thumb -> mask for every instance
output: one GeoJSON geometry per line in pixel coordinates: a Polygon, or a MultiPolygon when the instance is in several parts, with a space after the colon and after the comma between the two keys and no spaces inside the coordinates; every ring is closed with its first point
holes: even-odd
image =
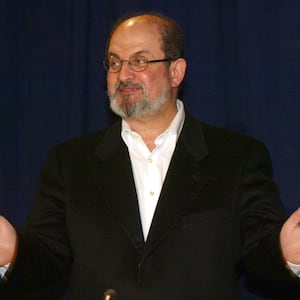
{"type": "Polygon", "coordinates": [[[287,221],[291,227],[296,227],[294,226],[300,225],[300,208],[299,208],[293,212],[290,216],[287,221]]]}
{"type": "Polygon", "coordinates": [[[15,257],[17,248],[17,234],[15,229],[11,223],[5,218],[2,216],[0,216],[0,265],[4,265],[13,261],[15,257]]]}

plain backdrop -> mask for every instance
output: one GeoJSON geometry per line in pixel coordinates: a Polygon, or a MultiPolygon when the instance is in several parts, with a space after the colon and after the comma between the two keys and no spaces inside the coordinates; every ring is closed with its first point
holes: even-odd
{"type": "MultiPolygon", "coordinates": [[[[33,202],[38,183],[39,172],[49,148],[65,140],[108,125],[115,119],[109,110],[105,82],[105,73],[101,65],[104,54],[106,39],[111,25],[116,19],[125,14],[142,11],[157,11],[174,18],[180,24],[185,36],[184,55],[188,62],[187,74],[180,96],[188,110],[205,122],[229,128],[260,139],[269,148],[273,163],[275,179],[280,188],[283,202],[289,213],[299,207],[300,195],[300,123],[299,118],[300,100],[300,2],[296,0],[281,1],[277,0],[175,0],[171,1],[97,0],[0,0],[0,213],[5,215],[19,228],[22,224],[33,202]]],[[[245,290],[244,299],[264,299],[245,290]]]]}

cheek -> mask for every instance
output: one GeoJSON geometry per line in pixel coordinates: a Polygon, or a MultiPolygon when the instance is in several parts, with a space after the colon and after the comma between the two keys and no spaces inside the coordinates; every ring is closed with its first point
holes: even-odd
{"type": "Polygon", "coordinates": [[[110,92],[114,91],[116,84],[117,83],[116,76],[113,75],[115,74],[108,74],[106,78],[106,83],[108,92],[110,92]]]}
{"type": "Polygon", "coordinates": [[[167,77],[165,76],[160,76],[163,74],[155,74],[153,77],[149,78],[148,79],[145,83],[146,88],[147,92],[153,96],[154,97],[160,97],[162,93],[162,91],[168,90],[170,85],[170,84],[167,77]]]}
{"type": "Polygon", "coordinates": [[[165,85],[166,79],[163,73],[161,72],[154,72],[152,73],[150,72],[141,78],[141,82],[143,82],[148,92],[152,92],[161,90],[161,87],[165,85]]]}

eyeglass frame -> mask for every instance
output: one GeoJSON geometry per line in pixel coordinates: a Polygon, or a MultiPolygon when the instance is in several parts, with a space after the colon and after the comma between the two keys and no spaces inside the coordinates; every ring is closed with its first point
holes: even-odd
{"type": "Polygon", "coordinates": [[[162,62],[170,62],[175,60],[177,59],[171,58],[167,58],[154,60],[150,60],[145,57],[146,56],[140,55],[134,55],[127,60],[123,60],[119,59],[120,65],[119,69],[115,70],[117,71],[112,71],[110,66],[108,58],[107,58],[102,61],[102,65],[104,69],[108,72],[112,73],[116,73],[120,71],[122,69],[123,63],[127,61],[130,69],[131,70],[135,72],[142,72],[148,68],[149,64],[153,63],[162,62]],[[134,65],[130,64],[130,60],[137,57],[145,58],[145,63],[146,63],[144,68],[140,70],[136,70],[131,67],[134,65]]]}

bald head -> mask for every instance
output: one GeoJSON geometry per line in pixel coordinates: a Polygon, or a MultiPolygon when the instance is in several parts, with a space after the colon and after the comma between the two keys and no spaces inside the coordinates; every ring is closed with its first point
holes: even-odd
{"type": "Polygon", "coordinates": [[[106,51],[106,55],[107,55],[111,39],[113,35],[120,27],[133,26],[138,24],[145,23],[150,25],[157,26],[158,32],[160,34],[161,46],[161,50],[164,52],[165,56],[174,59],[176,59],[183,56],[183,40],[182,33],[179,27],[176,22],[169,18],[158,14],[150,13],[146,13],[144,14],[139,14],[129,17],[123,18],[117,21],[113,27],[110,33],[107,43],[106,51]]]}

